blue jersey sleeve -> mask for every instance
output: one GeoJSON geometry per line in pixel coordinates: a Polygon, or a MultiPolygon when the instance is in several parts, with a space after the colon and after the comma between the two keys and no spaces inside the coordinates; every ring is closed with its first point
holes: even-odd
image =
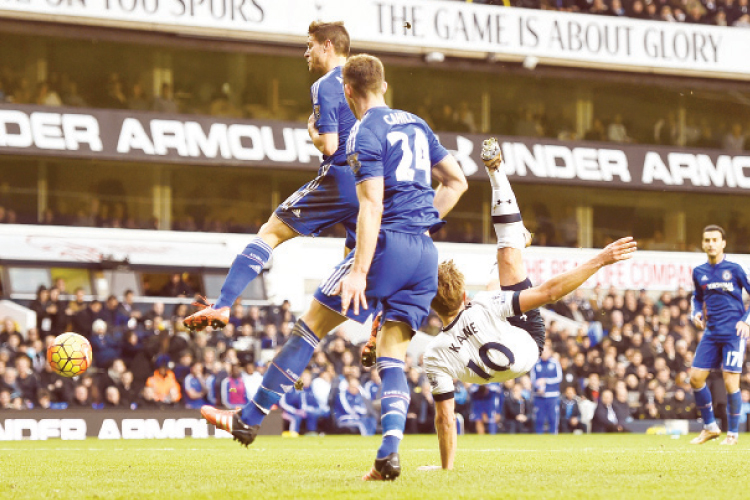
{"type": "Polygon", "coordinates": [[[444,159],[449,153],[447,149],[440,143],[437,137],[431,129],[427,125],[430,156],[431,166],[435,165],[444,159]]]}
{"type": "Polygon", "coordinates": [[[357,127],[352,132],[347,150],[347,160],[354,173],[356,184],[371,178],[384,176],[383,157],[383,148],[382,144],[368,128],[357,127]]]}
{"type": "Polygon", "coordinates": [[[315,115],[315,124],[319,134],[338,133],[339,121],[339,107],[341,100],[342,89],[337,88],[338,80],[335,78],[326,78],[325,80],[321,80],[318,85],[317,91],[313,91],[313,108],[315,115]]]}
{"type": "Polygon", "coordinates": [[[693,282],[694,290],[691,302],[690,318],[694,318],[697,313],[702,313],[704,300],[703,295],[703,290],[700,285],[697,278],[696,272],[698,270],[694,269],[692,278],[693,282]]]}

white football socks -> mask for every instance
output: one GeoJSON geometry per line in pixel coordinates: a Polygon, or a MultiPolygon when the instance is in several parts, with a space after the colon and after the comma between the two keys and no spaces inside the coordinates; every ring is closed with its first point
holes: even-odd
{"type": "Polygon", "coordinates": [[[493,170],[486,168],[492,187],[492,207],[491,212],[493,223],[497,237],[498,248],[507,247],[521,249],[526,248],[526,230],[523,223],[520,211],[515,195],[506,175],[501,166],[500,168],[493,170]]]}

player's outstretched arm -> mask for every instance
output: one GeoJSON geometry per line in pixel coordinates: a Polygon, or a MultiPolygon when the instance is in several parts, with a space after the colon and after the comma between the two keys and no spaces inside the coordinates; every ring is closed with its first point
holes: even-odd
{"type": "Polygon", "coordinates": [[[637,248],[637,244],[632,237],[625,237],[614,242],[607,246],[595,257],[573,269],[552,278],[540,285],[520,292],[519,303],[521,311],[525,312],[539,307],[545,304],[557,301],[581,286],[584,282],[596,273],[602,267],[632,258],[637,248]]]}
{"type": "Polygon", "coordinates": [[[435,401],[435,409],[436,413],[435,420],[435,426],[438,437],[441,457],[441,465],[444,470],[452,470],[454,461],[457,444],[457,432],[455,418],[455,400],[451,397],[450,399],[439,401],[435,401]]]}
{"type": "Polygon", "coordinates": [[[439,162],[432,167],[432,176],[441,183],[436,190],[433,206],[438,210],[440,218],[445,217],[454,207],[463,193],[468,189],[468,184],[462,170],[454,157],[449,154],[439,162]]]}

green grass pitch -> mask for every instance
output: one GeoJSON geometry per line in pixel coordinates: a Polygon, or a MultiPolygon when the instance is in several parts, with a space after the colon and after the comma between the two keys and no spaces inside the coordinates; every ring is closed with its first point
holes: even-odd
{"type": "Polygon", "coordinates": [[[578,499],[582,498],[623,499],[703,499],[746,498],[750,497],[750,435],[734,447],[720,447],[716,441],[700,446],[688,445],[689,437],[634,435],[546,436],[461,436],[455,471],[417,472],[417,466],[439,464],[436,436],[407,436],[401,446],[402,476],[393,483],[365,483],[359,478],[370,468],[380,438],[334,436],[289,438],[261,436],[248,450],[229,440],[201,439],[120,441],[32,441],[0,443],[0,499],[271,499],[280,498],[313,499],[393,498],[402,499],[578,499]]]}

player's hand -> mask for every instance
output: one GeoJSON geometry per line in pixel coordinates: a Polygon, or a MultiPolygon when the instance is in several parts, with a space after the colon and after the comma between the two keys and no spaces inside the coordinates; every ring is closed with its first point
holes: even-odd
{"type": "Polygon", "coordinates": [[[340,282],[338,287],[334,290],[334,294],[340,294],[342,306],[341,314],[345,316],[347,314],[350,304],[355,315],[359,315],[360,304],[364,310],[368,309],[365,293],[366,287],[366,274],[352,271],[340,282]]]}
{"type": "Polygon", "coordinates": [[[736,325],[737,333],[737,335],[741,337],[742,338],[750,338],[750,326],[749,324],[744,322],[745,321],[738,321],[736,325]]]}
{"type": "Polygon", "coordinates": [[[599,255],[603,261],[603,265],[609,265],[632,258],[637,249],[637,243],[632,237],[628,236],[629,237],[622,238],[606,246],[599,255]]]}
{"type": "MultiPolygon", "coordinates": [[[[693,316],[692,320],[695,327],[700,330],[704,330],[705,328],[705,324],[704,324],[702,312],[698,312],[693,316]]],[[[738,332],[739,334],[739,329],[738,332]]]]}

